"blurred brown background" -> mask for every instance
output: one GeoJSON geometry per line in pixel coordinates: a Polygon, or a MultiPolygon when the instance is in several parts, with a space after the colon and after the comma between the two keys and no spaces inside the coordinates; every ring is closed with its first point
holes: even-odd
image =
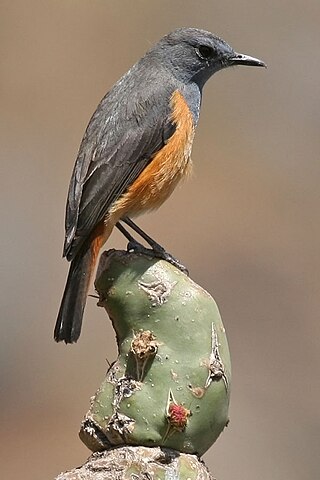
{"type": "MultiPolygon", "coordinates": [[[[248,68],[229,69],[216,75],[205,88],[202,112],[193,151],[195,174],[158,212],[141,218],[140,224],[189,267],[192,277],[214,295],[220,307],[229,338],[233,362],[231,424],[204,458],[218,480],[236,479],[311,480],[319,478],[320,406],[319,375],[319,186],[320,174],[319,149],[320,1],[187,1],[108,0],[22,1],[0,1],[1,112],[1,334],[1,470],[4,479],[50,480],[59,472],[82,463],[89,453],[77,437],[78,426],[106,369],[105,358],[115,359],[114,336],[105,313],[96,307],[94,298],[88,300],[82,337],[76,346],[56,345],[51,336],[66,277],[67,263],[61,259],[65,200],[70,175],[84,129],[97,103],[112,84],[162,35],[179,26],[197,26],[220,34],[238,51],[260,57],[268,63],[268,70],[248,68]]],[[[108,246],[124,248],[124,240],[115,232],[108,246]]]]}

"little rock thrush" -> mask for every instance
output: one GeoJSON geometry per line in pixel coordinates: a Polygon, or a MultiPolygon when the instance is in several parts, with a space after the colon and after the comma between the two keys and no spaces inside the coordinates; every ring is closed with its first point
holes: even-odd
{"type": "Polygon", "coordinates": [[[99,251],[110,235],[115,225],[131,240],[133,239],[120,222],[124,222],[143,236],[151,246],[155,255],[177,263],[171,256],[132,222],[131,218],[149,210],[157,209],[171,194],[179,181],[191,171],[190,153],[199,115],[203,86],[212,75],[220,70],[234,65],[265,66],[262,61],[247,55],[236,53],[225,41],[209,32],[193,28],[181,28],[165,36],[140,59],[110,90],[99,104],[88,125],[81,144],[70,182],[66,209],[64,255],[71,264],[54,332],[55,341],[76,342],[80,334],[87,294],[99,251]]]}

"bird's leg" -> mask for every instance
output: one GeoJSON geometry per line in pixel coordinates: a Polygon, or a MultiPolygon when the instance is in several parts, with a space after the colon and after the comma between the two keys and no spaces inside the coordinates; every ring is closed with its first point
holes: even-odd
{"type": "Polygon", "coordinates": [[[120,222],[118,221],[116,224],[116,226],[118,229],[125,237],[128,241],[128,246],[131,244],[137,244],[141,245],[142,248],[144,246],[140,244],[134,239],[134,238],[120,222]]]}
{"type": "Polygon", "coordinates": [[[128,241],[127,250],[128,252],[133,251],[137,253],[141,253],[149,256],[152,255],[154,256],[154,252],[153,250],[146,247],[136,240],[128,231],[120,222],[116,222],[116,226],[121,233],[125,236],[128,241]]]}
{"type": "Polygon", "coordinates": [[[145,240],[152,249],[154,251],[158,253],[162,253],[165,252],[165,249],[153,239],[145,232],[135,223],[128,217],[125,217],[120,220],[125,223],[136,232],[139,236],[145,240]]]}
{"type": "Polygon", "coordinates": [[[134,238],[122,224],[121,224],[119,220],[116,224],[116,226],[118,229],[126,238],[128,240],[127,251],[133,251],[147,255],[151,256],[150,255],[153,250],[148,249],[134,238]]]}
{"type": "Polygon", "coordinates": [[[128,250],[132,250],[136,251],[159,258],[163,259],[175,266],[188,275],[188,271],[186,267],[182,265],[180,261],[175,258],[169,253],[159,244],[147,234],[137,225],[128,217],[124,217],[120,220],[125,223],[148,243],[152,250],[146,248],[134,239],[130,233],[118,222],[116,225],[117,227],[124,235],[129,241],[128,246],[128,250]]]}

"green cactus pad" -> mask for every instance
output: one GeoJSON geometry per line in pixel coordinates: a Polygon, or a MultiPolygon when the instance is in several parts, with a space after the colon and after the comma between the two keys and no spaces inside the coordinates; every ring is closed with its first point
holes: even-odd
{"type": "Polygon", "coordinates": [[[116,331],[119,355],[108,371],[105,379],[92,400],[90,408],[82,424],[80,438],[93,451],[100,451],[115,445],[141,445],[150,447],[159,446],[171,448],[181,452],[202,455],[215,441],[227,423],[230,389],[230,356],[225,332],[216,303],[209,294],[178,269],[167,262],[141,255],[119,251],[109,251],[102,255],[97,275],[96,288],[100,296],[99,305],[106,309],[116,331]]]}

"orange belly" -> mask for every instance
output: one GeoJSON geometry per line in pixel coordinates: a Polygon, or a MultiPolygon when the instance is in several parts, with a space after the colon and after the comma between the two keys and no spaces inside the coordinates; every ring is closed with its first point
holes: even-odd
{"type": "Polygon", "coordinates": [[[153,159],[135,181],[128,189],[114,204],[110,210],[106,219],[106,230],[111,231],[116,222],[124,216],[135,216],[146,211],[156,209],[170,196],[179,181],[190,173],[192,169],[191,154],[191,149],[194,136],[194,126],[191,112],[182,94],[178,90],[173,93],[171,100],[172,113],[171,120],[176,126],[176,130],[164,147],[154,155],[153,159]]]}

